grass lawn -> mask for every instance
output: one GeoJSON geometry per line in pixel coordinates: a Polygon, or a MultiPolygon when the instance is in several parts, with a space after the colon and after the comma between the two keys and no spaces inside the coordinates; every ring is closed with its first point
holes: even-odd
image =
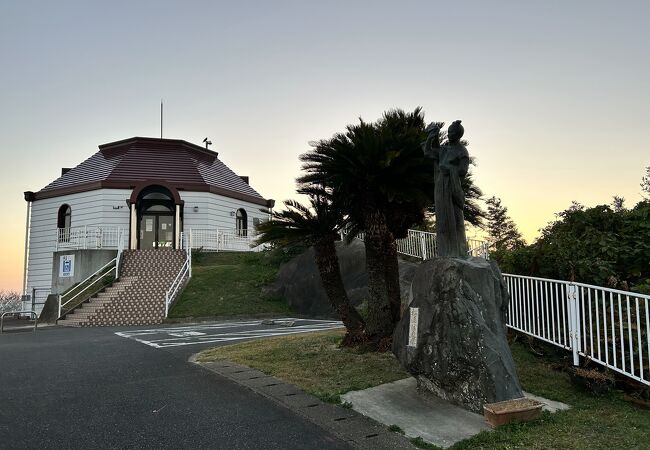
{"type": "Polygon", "coordinates": [[[340,331],[327,332],[277,338],[271,338],[247,342],[241,344],[211,349],[201,352],[198,361],[228,360],[256,368],[268,374],[275,376],[293,384],[325,401],[338,403],[340,395],[352,390],[359,390],[404,378],[408,376],[400,367],[393,355],[389,353],[361,353],[348,349],[339,349],[338,344],[342,336],[340,331]]]}
{"type": "MultiPolygon", "coordinates": [[[[456,444],[454,449],[650,449],[650,411],[640,409],[624,401],[619,391],[605,396],[597,397],[571,384],[567,374],[553,369],[551,365],[558,361],[552,357],[536,357],[522,343],[513,343],[512,349],[523,388],[532,393],[571,405],[572,409],[554,414],[544,413],[540,420],[523,424],[511,424],[490,432],[483,432],[473,438],[456,444]]],[[[337,348],[342,332],[337,331],[316,334],[271,338],[207,350],[198,355],[200,361],[225,359],[250,366],[294,384],[326,401],[337,401],[340,395],[351,390],[358,390],[407,377],[391,354],[362,353],[354,350],[337,348]]],[[[424,448],[436,448],[428,445],[424,448]]]]}
{"type": "Polygon", "coordinates": [[[240,316],[253,317],[292,314],[285,300],[281,298],[267,298],[261,294],[262,288],[274,281],[280,263],[276,256],[268,252],[258,253],[247,252],[243,253],[226,252],[212,253],[197,252],[193,256],[193,275],[189,283],[169,313],[169,318],[204,317],[235,317],[240,316]]]}

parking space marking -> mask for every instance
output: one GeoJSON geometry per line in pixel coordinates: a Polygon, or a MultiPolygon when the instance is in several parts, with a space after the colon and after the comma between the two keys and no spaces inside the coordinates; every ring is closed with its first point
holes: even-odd
{"type": "Polygon", "coordinates": [[[262,323],[262,320],[255,320],[198,324],[176,327],[135,330],[115,333],[116,335],[136,341],[155,348],[162,348],[252,339],[306,333],[340,328],[344,325],[339,321],[306,319],[282,318],[275,321],[292,321],[296,324],[292,326],[281,325],[275,326],[262,323]]]}

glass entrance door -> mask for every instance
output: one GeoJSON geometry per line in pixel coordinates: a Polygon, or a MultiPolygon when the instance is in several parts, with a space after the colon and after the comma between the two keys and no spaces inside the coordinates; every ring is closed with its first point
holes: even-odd
{"type": "Polygon", "coordinates": [[[174,226],[174,220],[173,216],[163,215],[159,215],[157,218],[157,248],[173,248],[174,236],[173,230],[174,226]]]}
{"type": "Polygon", "coordinates": [[[139,249],[172,248],[174,241],[174,217],[171,215],[155,214],[143,214],[140,223],[140,236],[139,249]]]}
{"type": "Polygon", "coordinates": [[[141,219],[140,228],[140,236],[139,249],[149,249],[156,248],[155,244],[156,242],[156,233],[157,229],[156,224],[156,215],[143,215],[141,219]]]}

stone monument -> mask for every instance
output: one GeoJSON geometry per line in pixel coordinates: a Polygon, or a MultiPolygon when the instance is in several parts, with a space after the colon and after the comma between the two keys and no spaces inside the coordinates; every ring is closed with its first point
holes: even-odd
{"type": "Polygon", "coordinates": [[[464,131],[460,121],[456,121],[448,128],[448,144],[441,146],[439,140],[439,128],[434,123],[427,128],[428,137],[423,146],[426,155],[435,160],[435,199],[437,246],[437,258],[419,265],[412,282],[406,310],[396,328],[393,338],[393,351],[401,363],[417,380],[420,391],[429,392],[473,411],[481,413],[483,404],[523,397],[512,356],[507,342],[505,322],[509,296],[498,265],[494,261],[468,256],[463,214],[464,200],[462,181],[468,170],[469,154],[461,141],[464,131]]]}

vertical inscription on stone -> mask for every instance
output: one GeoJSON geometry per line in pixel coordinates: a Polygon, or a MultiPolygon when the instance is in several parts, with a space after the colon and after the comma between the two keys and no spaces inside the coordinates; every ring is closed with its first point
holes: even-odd
{"type": "Polygon", "coordinates": [[[417,347],[418,327],[419,308],[415,307],[410,307],[410,314],[409,333],[408,346],[411,347],[417,347]]]}

